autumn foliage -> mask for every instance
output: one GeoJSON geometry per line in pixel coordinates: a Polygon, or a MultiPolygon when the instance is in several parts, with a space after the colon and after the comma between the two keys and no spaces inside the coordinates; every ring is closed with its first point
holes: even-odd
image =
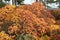
{"type": "Polygon", "coordinates": [[[55,20],[60,20],[60,9],[55,9],[57,10],[50,10],[51,14],[57,19],[55,20]]]}
{"type": "Polygon", "coordinates": [[[50,32],[51,28],[49,27],[54,24],[55,24],[55,19],[53,15],[52,16],[50,12],[46,10],[45,6],[42,6],[44,5],[38,2],[35,2],[37,3],[33,3],[32,5],[21,5],[17,7],[13,6],[8,6],[8,5],[4,7],[3,6],[0,10],[0,28],[1,30],[0,31],[4,31],[10,35],[24,34],[30,34],[34,36],[39,37],[43,36],[44,34],[48,32],[48,29],[50,32]],[[49,30],[49,29],[50,29],[50,30],[49,30]]]}
{"type": "Polygon", "coordinates": [[[1,31],[0,34],[0,40],[12,40],[14,39],[3,31],[1,31]]]}

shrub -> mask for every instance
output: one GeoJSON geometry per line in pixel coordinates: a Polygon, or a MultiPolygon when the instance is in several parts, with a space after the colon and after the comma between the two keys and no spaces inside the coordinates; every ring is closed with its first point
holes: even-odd
{"type": "Polygon", "coordinates": [[[5,6],[7,4],[3,3],[0,3],[0,8],[5,6]]]}
{"type": "Polygon", "coordinates": [[[41,40],[51,40],[49,39],[51,38],[46,35],[43,36],[38,39],[41,40]]]}
{"type": "MultiPolygon", "coordinates": [[[[7,5],[7,6],[1,8],[0,11],[0,17],[1,25],[0,25],[3,30],[4,28],[5,33],[7,30],[10,35],[14,34],[15,35],[20,33],[21,34],[30,34],[35,36],[39,36],[37,37],[42,36],[43,36],[44,33],[46,33],[46,27],[51,25],[55,23],[54,17],[52,16],[50,12],[47,11],[43,5],[44,4],[42,4],[38,2],[36,3],[31,4],[33,5],[24,5],[16,7],[7,5]]],[[[48,31],[48,30],[47,29],[47,31],[48,31]]],[[[28,40],[28,39],[27,38],[27,40],[28,40]]]]}
{"type": "Polygon", "coordinates": [[[50,30],[51,34],[55,35],[53,34],[58,34],[59,33],[58,30],[60,30],[60,26],[58,25],[51,25],[50,30]]]}
{"type": "Polygon", "coordinates": [[[17,35],[17,40],[35,40],[35,39],[32,35],[28,34],[25,35],[21,34],[19,35],[17,35]]]}
{"type": "Polygon", "coordinates": [[[55,20],[59,20],[60,18],[60,9],[56,10],[51,10],[52,15],[57,19],[55,20]]]}
{"type": "Polygon", "coordinates": [[[11,37],[3,31],[1,31],[0,34],[0,40],[13,40],[12,37],[11,37]]]}
{"type": "Polygon", "coordinates": [[[57,20],[56,24],[59,25],[60,25],[60,20],[57,20]]]}
{"type": "Polygon", "coordinates": [[[52,40],[60,40],[60,34],[56,34],[52,36],[51,39],[52,40]]]}

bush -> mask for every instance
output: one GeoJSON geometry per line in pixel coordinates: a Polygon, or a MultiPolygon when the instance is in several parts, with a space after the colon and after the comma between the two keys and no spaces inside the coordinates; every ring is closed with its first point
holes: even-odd
{"type": "Polygon", "coordinates": [[[50,40],[50,36],[49,38],[46,34],[45,36],[40,37],[39,40],[50,40]]]}
{"type": "MultiPolygon", "coordinates": [[[[33,3],[32,5],[22,5],[22,6],[15,7],[15,6],[9,6],[8,4],[7,6],[3,7],[0,9],[0,23],[1,25],[0,26],[1,26],[2,30],[3,30],[8,33],[9,35],[17,35],[17,34],[30,34],[36,37],[40,37],[40,36],[43,36],[46,33],[46,30],[49,31],[49,29],[47,30],[47,28],[46,27],[49,26],[55,23],[54,17],[51,14],[50,12],[49,12],[45,9],[45,7],[40,3],[38,1],[37,3],[33,3]]],[[[35,40],[30,37],[30,35],[20,35],[20,36],[18,36],[18,40],[22,39],[21,40],[35,40]],[[29,38],[27,39],[27,38],[29,38]],[[22,37],[21,36],[22,36],[22,37]],[[30,38],[31,38],[31,39],[30,38]]]]}
{"type": "Polygon", "coordinates": [[[57,20],[56,24],[59,25],[60,25],[60,20],[57,20]]]}
{"type": "Polygon", "coordinates": [[[0,34],[0,40],[13,40],[12,37],[11,37],[3,31],[1,31],[0,34]]]}
{"type": "Polygon", "coordinates": [[[0,3],[0,8],[5,6],[7,4],[3,3],[0,3]]]}
{"type": "Polygon", "coordinates": [[[60,26],[58,25],[51,25],[50,30],[50,31],[52,35],[60,33],[58,31],[60,30],[60,26]]]}
{"type": "Polygon", "coordinates": [[[60,34],[56,34],[52,36],[51,39],[52,40],[60,40],[60,34]]]}
{"type": "Polygon", "coordinates": [[[52,15],[57,19],[55,20],[59,20],[60,18],[60,10],[59,9],[57,10],[51,10],[52,15]]]}
{"type": "Polygon", "coordinates": [[[25,35],[21,34],[19,35],[17,35],[17,40],[35,40],[35,39],[32,35],[28,34],[25,35]]]}

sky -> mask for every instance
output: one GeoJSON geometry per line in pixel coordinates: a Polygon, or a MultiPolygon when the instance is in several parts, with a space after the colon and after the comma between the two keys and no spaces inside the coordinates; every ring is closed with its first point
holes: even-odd
{"type": "MultiPolygon", "coordinates": [[[[58,8],[56,7],[60,4],[56,3],[58,4],[55,3],[51,3],[53,4],[46,4],[52,8],[58,8]]],[[[36,1],[34,0],[25,0],[24,3],[25,4],[31,4],[36,1]]],[[[55,1],[57,0],[53,0],[55,1]]]]}
{"type": "Polygon", "coordinates": [[[31,4],[36,1],[34,0],[25,0],[24,3],[25,4],[31,4]]]}
{"type": "MultiPolygon", "coordinates": [[[[24,0],[24,4],[31,4],[36,1],[34,0],[24,0]]],[[[53,3],[51,4],[46,4],[49,6],[53,8],[58,8],[56,7],[60,4],[53,3]]],[[[11,1],[10,4],[12,4],[11,1]]],[[[55,0],[55,1],[56,1],[57,0],[55,0]]]]}

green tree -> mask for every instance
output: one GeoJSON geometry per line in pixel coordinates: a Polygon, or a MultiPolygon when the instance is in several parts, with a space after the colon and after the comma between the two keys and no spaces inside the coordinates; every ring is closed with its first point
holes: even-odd
{"type": "Polygon", "coordinates": [[[54,0],[47,0],[47,3],[54,3],[59,1],[55,0],[57,1],[54,0]]]}
{"type": "Polygon", "coordinates": [[[20,3],[24,1],[25,0],[17,0],[18,4],[22,4],[20,3]]]}

